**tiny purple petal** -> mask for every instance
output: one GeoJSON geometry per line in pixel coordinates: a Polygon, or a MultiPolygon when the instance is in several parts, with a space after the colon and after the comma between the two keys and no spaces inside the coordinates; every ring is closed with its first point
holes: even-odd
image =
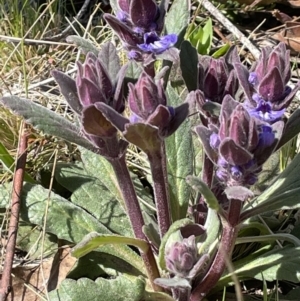
{"type": "Polygon", "coordinates": [[[227,169],[229,165],[227,161],[222,157],[221,156],[218,160],[217,164],[219,165],[217,166],[220,166],[226,169],[226,167],[227,169]]]}
{"type": "Polygon", "coordinates": [[[135,27],[133,30],[135,33],[142,36],[144,33],[144,29],[140,27],[135,27]]]}
{"type": "Polygon", "coordinates": [[[216,174],[217,178],[222,182],[227,182],[228,180],[228,174],[226,170],[222,168],[218,168],[220,169],[217,169],[216,174]]]}
{"type": "Polygon", "coordinates": [[[258,129],[260,129],[259,138],[259,147],[267,147],[273,144],[273,143],[275,139],[275,135],[273,131],[271,126],[263,125],[258,129]]]}
{"type": "Polygon", "coordinates": [[[272,110],[272,107],[270,102],[266,102],[262,100],[261,100],[255,109],[250,109],[249,111],[250,115],[261,120],[271,123],[273,123],[281,119],[285,111],[285,108],[281,110],[276,111],[272,110]]]}
{"type": "Polygon", "coordinates": [[[168,109],[171,115],[171,117],[174,117],[175,115],[175,111],[174,107],[170,106],[167,106],[168,109]]]}
{"type": "Polygon", "coordinates": [[[232,178],[237,181],[240,181],[243,175],[243,173],[240,167],[238,166],[232,166],[230,170],[232,178]]]}
{"type": "Polygon", "coordinates": [[[263,101],[263,98],[257,93],[255,93],[252,95],[252,99],[258,104],[262,101],[263,101]]]}
{"type": "Polygon", "coordinates": [[[149,33],[145,33],[144,36],[144,44],[141,44],[137,45],[140,49],[146,52],[151,52],[157,54],[159,54],[163,52],[171,47],[176,43],[178,38],[176,34],[170,34],[165,36],[159,37],[155,32],[151,32],[149,33]]]}
{"type": "Polygon", "coordinates": [[[251,72],[249,75],[248,82],[249,80],[249,82],[252,86],[256,86],[258,83],[258,78],[256,72],[251,72]]]}
{"type": "Polygon", "coordinates": [[[131,60],[136,60],[140,58],[140,54],[136,51],[134,50],[130,50],[127,54],[128,59],[131,60]]]}
{"type": "Polygon", "coordinates": [[[218,134],[214,133],[213,132],[210,136],[210,145],[213,149],[217,149],[219,147],[220,143],[220,139],[218,134]]]}
{"type": "Polygon", "coordinates": [[[119,19],[121,22],[126,23],[129,17],[129,15],[125,12],[121,10],[119,11],[118,11],[116,15],[117,19],[119,19]]]}
{"type": "Polygon", "coordinates": [[[143,120],[138,116],[136,114],[132,113],[130,116],[129,121],[130,119],[130,123],[135,124],[133,123],[137,123],[143,120]]]}

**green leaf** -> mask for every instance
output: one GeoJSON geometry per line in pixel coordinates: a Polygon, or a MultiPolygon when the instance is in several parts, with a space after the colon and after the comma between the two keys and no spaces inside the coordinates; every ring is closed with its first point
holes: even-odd
{"type": "MultiPolygon", "coordinates": [[[[75,243],[79,242],[83,237],[91,232],[96,232],[106,234],[112,234],[109,230],[95,218],[87,212],[78,206],[75,205],[58,195],[52,192],[51,193],[50,198],[48,190],[39,185],[34,185],[26,183],[23,188],[21,199],[21,219],[43,227],[45,214],[48,202],[48,208],[46,218],[46,226],[45,231],[56,235],[59,239],[63,239],[75,243]]],[[[101,251],[118,257],[129,263],[136,268],[146,274],[142,260],[138,255],[127,246],[120,245],[114,246],[105,246],[101,247],[101,251]]],[[[0,188],[0,207],[7,207],[9,203],[10,187],[6,187],[2,185],[0,188]]]]}
{"type": "Polygon", "coordinates": [[[187,225],[189,225],[193,224],[193,221],[190,219],[187,218],[179,220],[176,221],[172,224],[167,232],[162,239],[161,244],[159,250],[159,259],[158,259],[161,269],[166,270],[165,255],[165,248],[168,241],[171,235],[183,227],[187,225]]]}
{"type": "Polygon", "coordinates": [[[217,211],[220,209],[219,203],[212,191],[210,189],[205,182],[203,182],[199,177],[191,176],[187,176],[186,179],[187,183],[192,186],[192,188],[196,190],[202,194],[209,208],[210,208],[217,211]]]}
{"type": "Polygon", "coordinates": [[[116,183],[112,181],[111,185],[106,186],[110,177],[109,173],[106,177],[105,171],[103,171],[103,164],[107,163],[106,159],[91,152],[89,158],[90,161],[94,157],[94,165],[90,168],[83,168],[82,164],[78,165],[72,164],[57,164],[55,171],[55,177],[58,183],[72,192],[71,198],[71,202],[83,208],[97,219],[109,229],[115,233],[127,236],[133,236],[132,228],[126,213],[120,202],[123,202],[119,198],[120,196],[110,190],[112,189],[116,183]]]}
{"type": "Polygon", "coordinates": [[[51,301],[80,301],[84,300],[103,301],[140,301],[144,300],[145,290],[145,282],[139,278],[135,278],[131,280],[123,276],[120,276],[115,279],[108,280],[102,278],[98,278],[95,282],[87,278],[83,278],[76,281],[75,280],[67,279],[63,281],[58,289],[49,293],[49,297],[51,301]]]}
{"type": "Polygon", "coordinates": [[[292,115],[289,117],[287,122],[282,136],[277,147],[277,149],[278,149],[290,140],[295,136],[300,133],[300,125],[299,121],[300,117],[300,110],[298,107],[298,109],[294,111],[292,115]]]}
{"type": "MultiPolygon", "coordinates": [[[[3,144],[0,141],[0,160],[3,166],[12,173],[14,173],[15,165],[15,160],[9,153],[3,144]]],[[[27,172],[25,172],[24,177],[24,181],[25,181],[32,184],[36,182],[27,172]]]]}
{"type": "Polygon", "coordinates": [[[132,266],[132,265],[118,257],[107,253],[101,252],[99,248],[99,250],[90,252],[90,253],[78,259],[76,263],[67,277],[76,280],[83,277],[87,277],[90,279],[94,280],[101,276],[107,277],[107,275],[114,277],[117,277],[120,273],[125,274],[136,276],[146,276],[142,272],[132,266]]]}
{"type": "Polygon", "coordinates": [[[98,56],[99,50],[92,42],[86,39],[75,35],[70,35],[72,36],[68,36],[66,40],[68,43],[72,43],[74,44],[81,49],[84,54],[86,54],[89,52],[91,52],[98,56]]]}
{"type": "Polygon", "coordinates": [[[50,256],[57,251],[57,238],[55,235],[48,233],[43,237],[41,228],[20,221],[18,229],[18,233],[16,245],[17,245],[19,249],[27,253],[27,259],[34,260],[40,258],[43,253],[44,258],[50,256]]]}
{"type": "Polygon", "coordinates": [[[182,73],[182,75],[188,90],[191,91],[196,90],[198,86],[198,57],[197,50],[193,47],[189,41],[183,41],[181,45],[180,54],[180,66],[182,73]]]}
{"type": "Polygon", "coordinates": [[[225,44],[212,54],[212,57],[216,59],[221,57],[225,55],[230,47],[230,45],[229,44],[225,44]]]}
{"type": "Polygon", "coordinates": [[[110,42],[106,42],[102,47],[100,51],[99,56],[108,73],[109,74],[111,79],[115,81],[117,79],[117,75],[121,67],[120,66],[120,60],[118,54],[117,56],[116,47],[110,42]]]}
{"type": "Polygon", "coordinates": [[[299,199],[300,195],[300,179],[299,175],[300,165],[300,154],[298,154],[284,171],[280,174],[275,182],[263,193],[258,197],[249,203],[245,204],[244,211],[241,216],[241,220],[244,220],[252,216],[266,212],[271,211],[283,209],[284,210],[298,208],[300,207],[299,199]]]}
{"type": "Polygon", "coordinates": [[[72,255],[77,258],[79,258],[85,255],[103,245],[116,245],[124,244],[134,246],[138,248],[145,253],[147,252],[149,247],[148,243],[142,240],[138,239],[115,235],[108,235],[100,234],[95,232],[91,232],[82,239],[82,241],[77,244],[72,250],[72,255]]]}
{"type": "Polygon", "coordinates": [[[209,18],[203,28],[203,40],[202,42],[204,53],[201,54],[209,54],[212,43],[213,31],[212,22],[211,18],[209,18]]]}
{"type": "Polygon", "coordinates": [[[178,43],[179,45],[182,40],[189,22],[190,18],[190,13],[191,7],[190,0],[174,0],[170,9],[165,19],[165,23],[166,33],[170,34],[174,33],[178,35],[178,40],[177,45],[178,43]]]}
{"type": "MultiPolygon", "coordinates": [[[[193,144],[192,138],[190,121],[187,119],[172,136],[166,139],[166,153],[168,161],[168,174],[170,197],[171,213],[173,221],[183,218],[186,216],[191,189],[185,180],[185,177],[193,173],[193,157],[190,152],[193,144]]],[[[175,107],[181,104],[182,100],[173,88],[169,84],[167,88],[168,100],[168,105],[175,107]]]]}
{"type": "MultiPolygon", "coordinates": [[[[246,262],[242,262],[241,265],[235,264],[234,267],[234,274],[239,277],[240,280],[249,278],[253,278],[257,279],[262,280],[262,276],[266,281],[282,280],[289,281],[297,283],[300,281],[299,267],[300,263],[300,247],[289,247],[291,246],[280,249],[275,249],[259,256],[259,257],[253,260],[246,262]]],[[[231,281],[231,274],[225,274],[221,279],[222,283],[231,281]]]]}
{"type": "Polygon", "coordinates": [[[165,293],[151,292],[146,292],[145,299],[143,300],[148,301],[176,301],[171,296],[165,293]]]}
{"type": "Polygon", "coordinates": [[[86,148],[94,150],[96,148],[89,141],[84,138],[80,132],[80,130],[77,126],[61,116],[46,108],[33,102],[26,99],[22,99],[16,96],[7,96],[9,97],[4,97],[0,100],[5,106],[9,108],[17,114],[23,116],[28,123],[33,125],[36,128],[43,131],[45,133],[62,138],[68,141],[82,146],[86,148]]]}

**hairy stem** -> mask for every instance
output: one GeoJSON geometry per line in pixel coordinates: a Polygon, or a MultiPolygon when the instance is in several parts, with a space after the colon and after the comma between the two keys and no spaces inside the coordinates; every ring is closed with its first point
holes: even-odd
{"type": "Polygon", "coordinates": [[[232,199],[234,200],[230,200],[230,205],[228,211],[228,220],[222,219],[222,223],[223,227],[221,241],[216,255],[211,266],[208,271],[206,275],[203,279],[196,287],[192,292],[191,296],[190,301],[199,301],[203,300],[208,293],[216,284],[222,275],[225,269],[226,265],[226,257],[230,257],[235,244],[236,239],[238,234],[238,225],[242,204],[241,200],[236,200],[232,199]]]}
{"type": "MultiPolygon", "coordinates": [[[[121,157],[114,159],[108,159],[112,166],[114,170],[123,198],[125,202],[128,215],[136,238],[148,241],[146,237],[142,230],[143,226],[145,225],[144,221],[134,186],[128,170],[124,153],[121,157]]],[[[142,252],[141,256],[142,256],[152,287],[156,291],[163,291],[160,287],[154,284],[154,280],[161,277],[160,276],[155,258],[152,251],[151,246],[146,253],[142,252]]]]}
{"type": "Polygon", "coordinates": [[[25,132],[25,125],[22,126],[18,150],[18,158],[16,164],[16,169],[14,174],[12,195],[11,200],[11,215],[9,224],[7,244],[6,247],[6,254],[3,269],[0,292],[0,300],[2,301],[6,300],[9,293],[11,289],[11,274],[14,256],[15,251],[15,247],[17,235],[21,202],[20,198],[23,184],[27,154],[27,135],[25,132]]]}
{"type": "Polygon", "coordinates": [[[169,204],[168,191],[168,184],[166,166],[166,158],[164,144],[163,142],[159,151],[155,151],[147,154],[150,164],[151,171],[153,182],[154,194],[157,211],[158,222],[160,234],[161,239],[165,235],[169,228],[171,224],[171,220],[169,204]]]}

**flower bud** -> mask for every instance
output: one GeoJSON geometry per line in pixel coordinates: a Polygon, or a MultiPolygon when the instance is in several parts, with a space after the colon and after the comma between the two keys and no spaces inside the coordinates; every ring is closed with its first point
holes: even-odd
{"type": "Polygon", "coordinates": [[[166,252],[165,256],[166,264],[168,271],[178,277],[187,278],[190,272],[198,260],[198,252],[195,240],[195,236],[193,235],[188,238],[181,240],[183,241],[178,241],[166,247],[166,252]]]}

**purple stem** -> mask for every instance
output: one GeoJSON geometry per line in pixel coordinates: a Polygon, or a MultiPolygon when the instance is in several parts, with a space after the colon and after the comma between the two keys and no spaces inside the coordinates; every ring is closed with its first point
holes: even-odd
{"type": "Polygon", "coordinates": [[[196,287],[192,292],[191,296],[190,301],[202,301],[213,287],[214,287],[222,275],[226,267],[226,260],[225,256],[231,256],[235,243],[238,233],[238,225],[240,218],[240,214],[242,207],[242,203],[240,200],[230,199],[230,204],[228,212],[228,220],[222,219],[222,223],[223,227],[222,235],[219,247],[216,255],[213,262],[206,275],[203,279],[196,287]]]}
{"type": "MultiPolygon", "coordinates": [[[[115,159],[108,159],[112,166],[114,170],[126,207],[129,217],[134,233],[135,237],[147,241],[147,239],[142,230],[145,224],[137,197],[135,189],[126,164],[125,153],[123,155],[115,159]]],[[[141,255],[145,265],[152,288],[156,291],[162,291],[162,288],[154,284],[154,280],[161,277],[160,276],[156,261],[151,248],[150,246],[147,253],[143,253],[141,255]]]]}
{"type": "Polygon", "coordinates": [[[158,222],[161,239],[168,230],[171,224],[171,220],[169,204],[168,191],[168,184],[166,166],[166,158],[165,151],[164,142],[162,142],[160,150],[155,151],[147,153],[150,164],[151,171],[153,182],[154,193],[157,212],[158,222]]]}

